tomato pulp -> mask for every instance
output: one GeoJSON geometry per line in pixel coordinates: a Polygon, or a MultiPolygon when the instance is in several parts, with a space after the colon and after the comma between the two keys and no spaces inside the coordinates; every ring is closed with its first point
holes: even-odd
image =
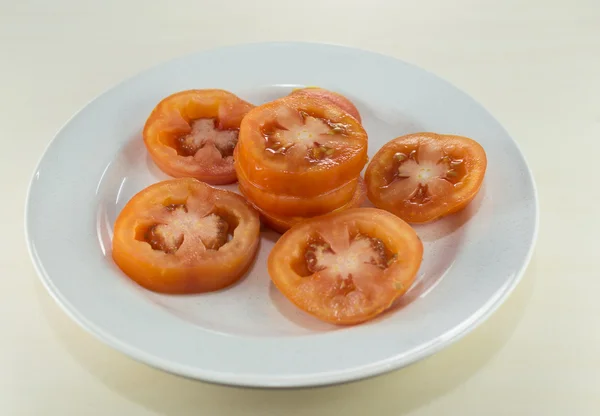
{"type": "Polygon", "coordinates": [[[425,133],[418,133],[396,138],[382,147],[372,159],[365,173],[368,197],[375,206],[386,210],[411,223],[425,223],[463,209],[477,194],[482,184],[487,166],[486,154],[482,146],[472,139],[460,136],[425,133]]]}
{"type": "Polygon", "coordinates": [[[391,213],[374,208],[356,208],[307,220],[293,227],[280,238],[273,248],[268,259],[268,271],[273,282],[288,299],[301,309],[324,321],[336,324],[357,324],[373,318],[389,308],[396,299],[407,291],[414,281],[422,260],[423,245],[413,229],[405,222],[391,213]]]}
{"type": "Polygon", "coordinates": [[[125,274],[142,286],[154,291],[170,293],[193,293],[217,290],[227,286],[240,279],[252,262],[258,249],[260,223],[258,213],[249,206],[241,196],[232,192],[218,189],[192,178],[179,178],[156,183],[139,192],[128,202],[119,215],[115,223],[112,254],[114,260],[125,274]]]}
{"type": "Polygon", "coordinates": [[[325,99],[329,101],[343,110],[355,118],[360,123],[362,123],[361,117],[359,112],[355,105],[346,97],[338,93],[318,87],[307,87],[294,90],[291,94],[294,95],[300,95],[318,97],[325,99]]]}
{"type": "Polygon", "coordinates": [[[254,106],[231,93],[223,90],[208,89],[183,91],[165,98],[154,108],[145,125],[143,132],[144,142],[155,164],[168,175],[176,177],[193,177],[211,184],[225,184],[235,182],[236,176],[233,164],[233,151],[237,143],[240,124],[243,118],[254,106]]]}
{"type": "Polygon", "coordinates": [[[328,192],[341,186],[358,176],[367,162],[367,133],[356,119],[328,101],[323,99],[299,95],[291,95],[254,108],[248,113],[241,123],[238,144],[234,151],[235,168],[252,186],[271,193],[302,197],[312,197],[328,192]]]}

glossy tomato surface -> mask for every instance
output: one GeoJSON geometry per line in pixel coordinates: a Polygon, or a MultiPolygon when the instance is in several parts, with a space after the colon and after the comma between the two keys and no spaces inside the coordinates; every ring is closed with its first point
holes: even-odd
{"type": "Polygon", "coordinates": [[[346,204],[352,199],[356,192],[358,184],[363,179],[355,178],[333,190],[313,197],[299,197],[272,193],[256,187],[251,184],[244,175],[243,170],[238,173],[238,184],[240,190],[252,204],[267,212],[282,216],[311,216],[328,213],[346,204]]]}
{"type": "Polygon", "coordinates": [[[268,259],[268,269],[271,279],[277,287],[290,301],[303,310],[326,322],[345,325],[361,323],[375,317],[390,307],[396,298],[405,293],[414,281],[422,260],[423,246],[415,231],[404,221],[390,213],[374,208],[357,208],[307,220],[293,227],[281,237],[274,247],[268,259]]]}
{"type": "Polygon", "coordinates": [[[482,184],[487,166],[487,160],[485,152],[481,145],[472,139],[460,136],[425,133],[418,133],[396,138],[382,147],[372,159],[365,173],[368,197],[375,206],[393,213],[408,222],[415,223],[425,223],[463,209],[477,194],[482,184]]]}
{"type": "Polygon", "coordinates": [[[143,134],[145,144],[155,164],[166,173],[175,177],[193,177],[211,184],[225,184],[235,182],[236,176],[233,164],[233,151],[238,139],[238,132],[242,118],[255,106],[224,90],[207,89],[205,90],[188,90],[177,93],[163,99],[154,109],[146,122],[143,134]]]}
{"type": "Polygon", "coordinates": [[[217,290],[232,284],[242,276],[253,261],[259,245],[259,215],[238,194],[214,188],[191,177],[164,181],[150,186],[137,194],[129,201],[118,216],[114,228],[112,255],[115,262],[128,276],[142,286],[154,291],[170,293],[193,293],[217,290]]]}
{"type": "Polygon", "coordinates": [[[235,151],[235,169],[241,172],[253,186],[272,193],[304,197],[314,196],[331,191],[358,176],[367,162],[367,134],[357,120],[327,100],[299,95],[291,95],[254,108],[244,117],[240,129],[239,141],[235,151]]]}
{"type": "MultiPolygon", "coordinates": [[[[262,209],[260,207],[253,205],[255,209],[259,212],[262,220],[268,227],[278,232],[283,234],[292,227],[312,217],[306,216],[288,216],[276,214],[262,209]]],[[[366,187],[363,179],[359,177],[357,180],[358,184],[354,193],[349,201],[343,205],[331,210],[330,212],[340,212],[348,209],[360,207],[366,199],[366,187]]]]}
{"type": "Polygon", "coordinates": [[[354,117],[358,122],[362,123],[361,117],[359,112],[355,105],[346,97],[336,92],[317,87],[307,87],[294,90],[291,94],[296,95],[301,95],[319,97],[329,101],[354,117]]]}

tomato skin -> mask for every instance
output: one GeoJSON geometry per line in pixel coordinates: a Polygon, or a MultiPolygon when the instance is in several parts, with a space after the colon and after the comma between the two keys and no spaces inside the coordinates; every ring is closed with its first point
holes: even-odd
{"type": "MultiPolygon", "coordinates": [[[[289,216],[274,214],[255,205],[250,201],[249,202],[259,213],[262,221],[270,228],[279,233],[283,234],[292,227],[312,217],[304,216],[289,216]]],[[[350,200],[345,204],[331,210],[331,212],[340,212],[349,209],[360,207],[366,199],[366,187],[363,179],[359,177],[357,181],[358,183],[355,191],[350,200]]],[[[241,193],[245,195],[243,191],[241,193]]]]}
{"type": "Polygon", "coordinates": [[[271,193],[258,188],[248,181],[243,172],[241,170],[238,175],[238,185],[240,190],[253,205],[263,211],[268,212],[277,216],[284,216],[288,217],[299,216],[308,217],[328,213],[348,203],[356,193],[359,182],[358,178],[353,179],[338,188],[326,193],[313,197],[305,197],[305,198],[271,193]]]}
{"type": "Polygon", "coordinates": [[[221,289],[230,285],[240,279],[253,262],[259,246],[259,235],[260,223],[258,215],[239,195],[229,191],[217,189],[192,178],[183,178],[163,181],[152,185],[137,193],[126,205],[120,213],[115,223],[112,251],[112,256],[115,262],[126,275],[141,286],[153,291],[173,294],[206,292],[221,289]],[[200,202],[208,211],[222,213],[237,223],[231,240],[223,245],[217,250],[201,250],[205,247],[190,246],[186,252],[170,254],[154,249],[140,235],[140,231],[157,222],[158,218],[154,213],[175,202],[186,202],[191,200],[200,202]]]}
{"type": "Polygon", "coordinates": [[[429,132],[411,134],[393,139],[381,148],[372,159],[367,168],[365,174],[368,198],[376,207],[389,211],[406,221],[415,224],[432,222],[442,217],[462,210],[470,203],[480,190],[483,182],[487,166],[487,158],[483,147],[475,141],[467,137],[452,135],[443,135],[429,132]],[[414,203],[406,198],[394,198],[384,191],[393,181],[392,177],[397,166],[394,158],[398,153],[406,154],[426,147],[433,149],[444,157],[450,157],[461,161],[460,170],[460,176],[452,181],[452,186],[438,195],[431,195],[429,201],[421,204],[414,203]]]}
{"type": "Polygon", "coordinates": [[[344,96],[338,93],[317,87],[306,87],[304,88],[296,89],[289,95],[301,95],[319,97],[328,100],[355,118],[359,123],[363,123],[359,112],[355,105],[348,99],[344,96]]]}
{"type": "Polygon", "coordinates": [[[174,177],[192,177],[214,185],[231,183],[236,181],[236,176],[232,158],[223,158],[218,154],[208,154],[198,159],[192,156],[185,156],[178,154],[175,143],[176,139],[190,133],[192,120],[205,118],[217,120],[217,128],[224,131],[237,132],[243,118],[254,106],[231,93],[227,91],[215,89],[206,89],[202,90],[186,90],[171,95],[161,100],[151,113],[146,122],[143,132],[144,143],[155,164],[165,173],[174,177]]]}
{"type": "Polygon", "coordinates": [[[389,308],[397,298],[405,293],[413,283],[420,267],[423,253],[423,245],[416,233],[407,223],[390,213],[374,208],[356,208],[307,220],[293,227],[280,238],[273,248],[268,259],[268,271],[273,282],[283,295],[299,308],[323,321],[338,325],[354,325],[372,319],[389,308]],[[323,298],[323,280],[318,272],[308,276],[300,275],[295,265],[302,256],[310,242],[310,236],[316,233],[324,235],[328,232],[335,234],[351,226],[356,227],[367,236],[380,239],[387,247],[397,254],[397,259],[376,277],[367,283],[374,289],[369,292],[373,296],[368,299],[371,303],[343,313],[335,308],[328,307],[323,298]]]}
{"type": "Polygon", "coordinates": [[[301,197],[313,197],[330,191],[337,188],[358,176],[368,161],[367,151],[368,137],[365,130],[356,119],[328,101],[323,99],[299,95],[291,95],[253,108],[241,122],[238,144],[234,150],[235,170],[242,173],[256,187],[272,193],[301,197]],[[345,126],[345,135],[337,140],[334,151],[334,156],[321,162],[309,163],[304,159],[288,160],[280,155],[269,152],[263,131],[267,126],[278,120],[281,114],[286,112],[304,112],[327,121],[345,126]]]}

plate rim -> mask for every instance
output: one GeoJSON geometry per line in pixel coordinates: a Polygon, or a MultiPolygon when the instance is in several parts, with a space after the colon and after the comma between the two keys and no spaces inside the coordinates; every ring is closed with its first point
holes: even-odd
{"type": "Polygon", "coordinates": [[[472,96],[445,79],[425,69],[397,57],[370,50],[337,43],[321,42],[254,42],[238,43],[198,50],[161,61],[155,64],[142,69],[112,85],[90,99],[68,118],[54,134],[41,153],[29,180],[25,199],[24,226],[26,244],[28,253],[35,270],[44,287],[63,311],[84,330],[108,346],[139,362],[172,374],[216,384],[232,386],[260,388],[283,388],[314,387],[346,383],[357,381],[393,371],[417,362],[436,353],[461,339],[488,319],[505,301],[522,279],[532,259],[538,239],[540,217],[539,196],[536,181],[530,166],[518,142],[512,137],[501,123],[478,101],[472,96]],[[147,353],[122,341],[88,320],[68,301],[56,287],[44,268],[34,249],[29,224],[31,193],[41,165],[51,147],[68,125],[93,102],[144,73],[175,62],[213,51],[242,48],[251,46],[270,47],[281,46],[330,47],[374,55],[397,61],[412,68],[426,73],[466,95],[494,120],[511,141],[521,158],[532,189],[532,202],[534,206],[533,226],[530,243],[520,268],[506,284],[483,304],[475,313],[449,330],[438,335],[437,342],[420,347],[403,355],[372,363],[365,367],[353,368],[325,375],[305,375],[293,377],[247,375],[243,377],[228,373],[222,373],[187,367],[147,353]]]}

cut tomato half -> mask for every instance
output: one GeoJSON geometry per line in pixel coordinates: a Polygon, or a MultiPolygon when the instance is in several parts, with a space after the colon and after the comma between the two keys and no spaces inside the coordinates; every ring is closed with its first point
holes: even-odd
{"type": "Polygon", "coordinates": [[[328,213],[348,203],[356,192],[359,179],[357,178],[351,180],[338,188],[323,194],[312,197],[299,197],[286,195],[276,194],[258,188],[248,181],[241,170],[238,175],[238,185],[240,190],[253,205],[258,207],[263,211],[282,216],[303,216],[308,217],[328,213]]]}
{"type": "Polygon", "coordinates": [[[373,158],[368,167],[365,175],[368,197],[375,206],[386,210],[411,223],[425,223],[463,209],[477,194],[482,184],[487,166],[486,154],[481,145],[469,138],[451,135],[441,135],[433,133],[417,133],[394,139],[381,148],[373,158]]]}
{"type": "Polygon", "coordinates": [[[318,97],[325,99],[329,101],[351,115],[360,123],[362,123],[361,117],[359,112],[355,105],[346,97],[338,93],[318,87],[307,87],[305,88],[296,89],[290,94],[295,95],[300,95],[318,97]]]}
{"type": "Polygon", "coordinates": [[[273,248],[268,259],[268,271],[273,282],[288,299],[301,309],[326,322],[345,325],[356,324],[372,319],[390,307],[396,298],[405,293],[414,281],[422,260],[423,246],[415,231],[401,219],[385,211],[374,208],[358,208],[310,219],[293,227],[280,238],[273,248]]]}
{"type": "Polygon", "coordinates": [[[240,124],[242,119],[254,106],[229,92],[221,90],[209,89],[205,90],[187,90],[172,95],[162,100],[154,109],[146,122],[143,133],[144,142],[155,164],[168,175],[176,177],[193,177],[211,184],[225,184],[235,182],[236,176],[233,164],[233,151],[237,143],[240,124]]]}
{"type": "Polygon", "coordinates": [[[367,134],[357,120],[327,100],[299,95],[291,95],[255,108],[244,117],[240,129],[239,141],[234,154],[236,170],[243,172],[245,177],[258,188],[273,193],[304,197],[316,196],[330,191],[357,177],[367,162],[367,134]]]}
{"type": "Polygon", "coordinates": [[[260,220],[257,212],[250,207],[240,195],[228,191],[217,189],[192,178],[182,178],[160,182],[142,190],[129,201],[119,215],[115,223],[112,254],[114,260],[125,274],[142,286],[153,291],[169,293],[194,293],[218,290],[235,282],[243,275],[253,261],[259,245],[260,220]]]}
{"type": "MultiPolygon", "coordinates": [[[[312,217],[308,216],[286,216],[272,213],[254,205],[253,206],[259,213],[264,224],[275,231],[283,234],[292,227],[312,217]]],[[[344,211],[348,209],[360,207],[366,199],[366,187],[363,179],[359,177],[357,181],[357,186],[355,191],[350,200],[343,205],[335,208],[330,211],[335,213],[344,211]]]]}

